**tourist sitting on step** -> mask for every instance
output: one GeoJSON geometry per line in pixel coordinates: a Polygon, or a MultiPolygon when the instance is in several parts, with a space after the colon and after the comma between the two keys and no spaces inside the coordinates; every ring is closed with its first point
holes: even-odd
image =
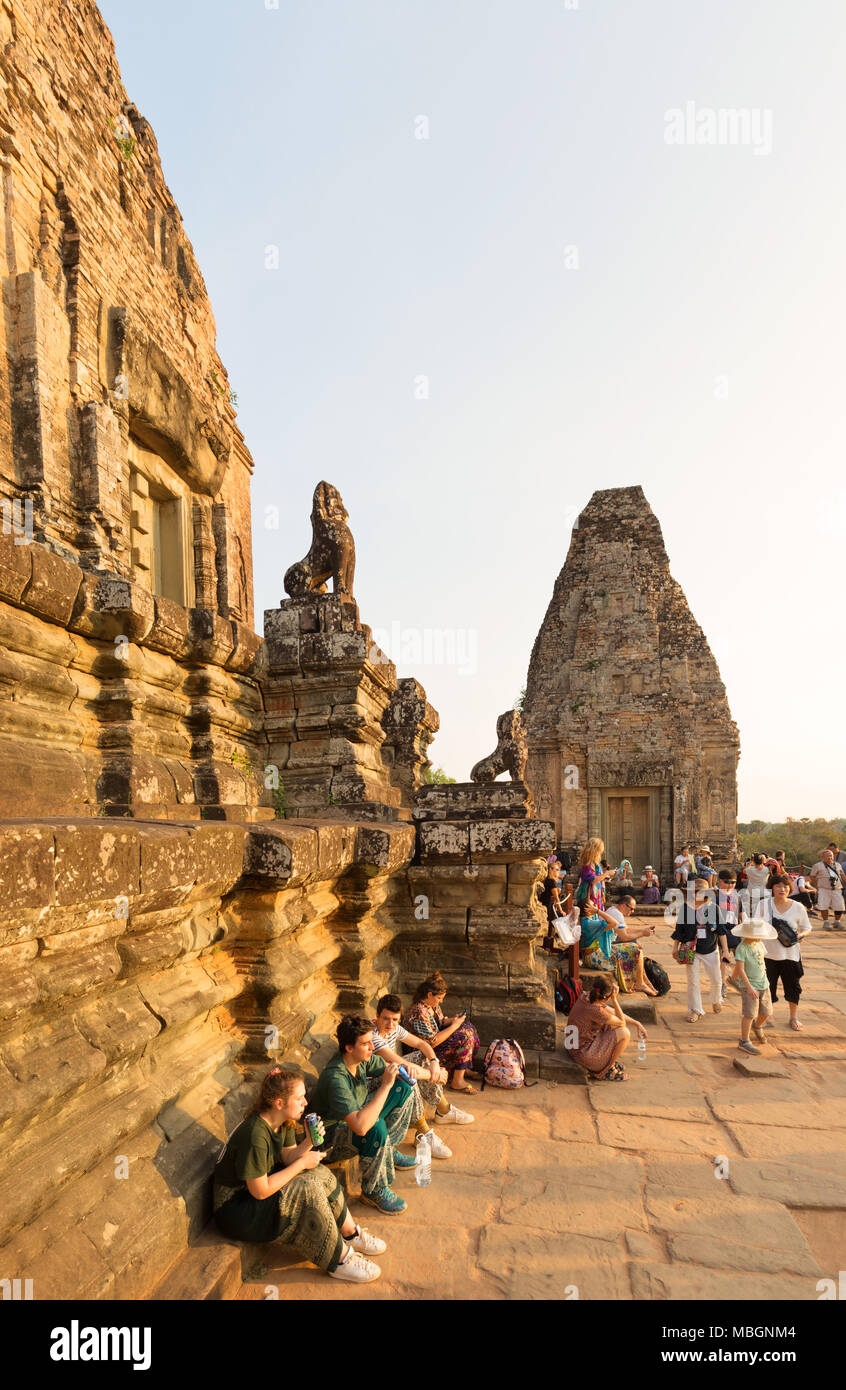
{"type": "Polygon", "coordinates": [[[642,891],[642,905],[653,905],[660,902],[660,880],[652,865],[646,865],[641,879],[642,891]]]}
{"type": "Polygon", "coordinates": [[[465,1080],[472,1065],[473,1057],[480,1044],[478,1034],[472,1023],[468,1023],[465,1014],[445,1018],[441,1007],[448,987],[441,974],[436,970],[418,986],[411,1006],[404,1021],[407,1029],[432,1047],[438,1059],[449,1073],[449,1090],[472,1095],[476,1089],[465,1080]]]}
{"type": "Polygon", "coordinates": [[[706,879],[709,887],[715,887],[717,882],[717,872],[714,868],[709,845],[703,845],[695,856],[695,867],[696,875],[706,879]]]}
{"type": "Polygon", "coordinates": [[[264,1078],[256,1106],[228,1139],[214,1170],[214,1210],[217,1226],[229,1239],[254,1243],[281,1241],[335,1279],[364,1283],[377,1279],[382,1271],[367,1257],[385,1252],[386,1244],[357,1225],[348,1211],[342,1188],[333,1174],[320,1165],[324,1155],[314,1149],[309,1135],[297,1145],[294,1127],[307,1107],[304,1079],[277,1066],[264,1078]]]}
{"type": "Polygon", "coordinates": [[[633,868],[631,863],[627,858],[623,858],[620,863],[616,871],[614,882],[614,887],[622,887],[631,888],[633,885],[633,868]]]}
{"type": "Polygon", "coordinates": [[[696,878],[694,902],[685,901],[679,911],[675,928],[672,934],[674,959],[684,964],[687,971],[687,986],[688,1022],[694,1024],[704,1016],[700,986],[700,970],[704,969],[709,976],[711,988],[712,1009],[716,1014],[721,1011],[723,997],[721,963],[731,964],[726,939],[726,928],[720,926],[713,902],[714,897],[705,878],[696,878]]]}
{"type": "Polygon", "coordinates": [[[613,972],[622,993],[638,991],[654,996],[658,993],[645,976],[643,951],[637,943],[638,938],[654,932],[654,925],[650,924],[642,927],[629,927],[623,919],[634,909],[634,899],[628,898],[615,909],[603,909],[600,913],[583,906],[581,910],[581,935],[582,961],[587,968],[613,972]],[[625,905],[625,913],[619,911],[625,905]]]}
{"type": "MultiPolygon", "coordinates": [[[[417,1135],[426,1134],[434,1158],[447,1159],[452,1157],[452,1152],[431,1127],[425,1113],[427,1104],[436,1114],[440,1104],[443,1117],[447,1115],[450,1107],[443,1095],[443,1084],[448,1078],[448,1073],[441,1066],[430,1045],[421,1039],[417,1039],[401,1025],[402,1004],[398,995],[386,994],[378,1001],[372,1036],[374,1054],[381,1057],[386,1063],[398,1063],[415,1079],[415,1101],[411,1116],[411,1123],[417,1135]],[[404,1055],[399,1054],[401,1044],[411,1049],[404,1055]]],[[[368,1083],[373,1089],[378,1083],[375,1077],[368,1083]]]]}
{"type": "Polygon", "coordinates": [[[628,1077],[618,1060],[628,1046],[631,1035],[629,1025],[637,1030],[639,1037],[646,1038],[646,1031],[641,1023],[624,1015],[619,1003],[617,985],[608,974],[602,974],[596,978],[589,992],[583,992],[572,1006],[565,1031],[565,1049],[573,1060],[583,1067],[591,1080],[625,1081],[628,1077]]]}
{"type": "Polygon", "coordinates": [[[686,886],[688,878],[695,869],[695,865],[691,861],[689,844],[681,847],[674,860],[674,881],[677,888],[686,886]]]}
{"type": "Polygon", "coordinates": [[[363,1200],[387,1214],[401,1214],[408,1204],[392,1190],[396,1168],[414,1168],[417,1158],[400,1152],[398,1146],[404,1141],[415,1105],[415,1087],[399,1076],[397,1063],[387,1063],[373,1052],[372,1022],[360,1015],[346,1015],[341,1019],[336,1032],[339,1050],[320,1074],[313,1097],[313,1105],[326,1127],[326,1143],[330,1162],[350,1156],[350,1148],[359,1154],[363,1200]],[[371,1092],[368,1082],[377,1078],[377,1087],[371,1092]]]}

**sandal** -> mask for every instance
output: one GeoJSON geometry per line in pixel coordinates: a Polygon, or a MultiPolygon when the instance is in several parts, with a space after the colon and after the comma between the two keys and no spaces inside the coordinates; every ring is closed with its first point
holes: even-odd
{"type": "Polygon", "coordinates": [[[456,1092],[460,1094],[477,1094],[477,1088],[468,1084],[460,1087],[456,1087],[451,1085],[447,1088],[452,1092],[456,1092]]]}
{"type": "Polygon", "coordinates": [[[691,1024],[697,1023],[699,1019],[704,1017],[704,1013],[700,1013],[696,1011],[691,1011],[687,1017],[686,1021],[691,1024]]]}
{"type": "Polygon", "coordinates": [[[623,1069],[619,1062],[614,1062],[606,1075],[605,1079],[617,1082],[628,1080],[628,1075],[623,1069]]]}
{"type": "Polygon", "coordinates": [[[804,1026],[799,1020],[794,1018],[790,1020],[790,1028],[794,1031],[802,1031],[804,1026]]]}

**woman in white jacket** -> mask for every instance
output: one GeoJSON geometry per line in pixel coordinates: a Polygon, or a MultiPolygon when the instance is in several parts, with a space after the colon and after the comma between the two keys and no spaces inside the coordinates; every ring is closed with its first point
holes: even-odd
{"type": "Polygon", "coordinates": [[[765,940],[765,964],[773,1006],[776,1002],[778,981],[781,980],[790,1016],[790,1027],[795,1031],[801,1031],[803,1026],[798,1019],[798,1007],[802,989],[800,981],[804,973],[799,942],[813,929],[804,905],[789,897],[792,888],[791,879],[784,874],[775,876],[772,883],[772,926],[787,938],[791,933],[783,928],[792,929],[797,941],[788,945],[778,938],[765,940]]]}

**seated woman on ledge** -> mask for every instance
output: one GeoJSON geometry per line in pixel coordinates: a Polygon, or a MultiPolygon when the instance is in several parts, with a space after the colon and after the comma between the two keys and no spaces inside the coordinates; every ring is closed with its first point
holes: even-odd
{"type": "Polygon", "coordinates": [[[319,1166],[324,1155],[314,1151],[310,1137],[297,1145],[294,1127],[307,1106],[303,1078],[275,1067],[264,1079],[256,1107],[228,1138],[214,1173],[214,1214],[218,1227],[229,1239],[259,1243],[280,1240],[335,1279],[364,1283],[377,1279],[382,1271],[365,1256],[384,1253],[386,1244],[357,1225],[348,1211],[343,1191],[333,1173],[319,1166]]]}
{"type": "Polygon", "coordinates": [[[406,1029],[430,1044],[438,1059],[450,1074],[449,1090],[472,1095],[476,1090],[465,1081],[465,1073],[472,1065],[474,1051],[479,1047],[479,1038],[474,1026],[466,1021],[466,1015],[458,1015],[447,1018],[442,1013],[441,1006],[447,990],[447,985],[441,974],[436,971],[417,988],[405,1021],[406,1029]]]}
{"type": "MultiPolygon", "coordinates": [[[[582,961],[588,969],[612,970],[622,992],[639,991],[651,996],[658,993],[645,977],[643,952],[636,939],[655,930],[652,926],[630,927],[625,924],[623,911],[616,910],[617,921],[612,914],[613,910],[591,913],[583,908],[581,927],[582,961]]],[[[620,905],[630,912],[635,901],[629,897],[620,905]]]]}
{"type": "Polygon", "coordinates": [[[628,1076],[618,1060],[627,1047],[631,1036],[628,1024],[638,1030],[639,1036],[646,1037],[646,1031],[640,1023],[624,1016],[619,1004],[617,986],[607,974],[597,978],[588,994],[584,993],[577,999],[568,1016],[565,1034],[565,1051],[587,1072],[589,1079],[621,1081],[627,1080],[628,1076]]]}

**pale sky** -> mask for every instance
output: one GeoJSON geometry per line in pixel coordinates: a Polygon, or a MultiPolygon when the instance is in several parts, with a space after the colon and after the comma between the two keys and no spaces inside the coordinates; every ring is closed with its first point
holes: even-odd
{"type": "Polygon", "coordinates": [[[844,388],[846,198],[842,170],[846,133],[846,10],[841,0],[640,0],[281,0],[275,10],[261,0],[103,0],[128,93],[156,130],[166,178],[179,205],[215,307],[219,348],[239,400],[239,420],[256,463],[253,491],[256,615],[280,602],[284,570],[309,549],[311,492],[323,477],[341,489],[357,546],[356,594],[363,620],[384,635],[399,634],[398,673],[419,678],[442,719],[432,758],[459,780],[494,746],[496,716],[515,702],[577,515],[595,489],[640,483],[660,520],[672,566],[717,658],[741,736],[740,819],[846,815],[844,582],[846,398],[844,388]],[[706,140],[712,125],[722,143],[667,143],[674,109],[706,140]],[[265,527],[266,506],[281,510],[279,529],[265,527]]]}

